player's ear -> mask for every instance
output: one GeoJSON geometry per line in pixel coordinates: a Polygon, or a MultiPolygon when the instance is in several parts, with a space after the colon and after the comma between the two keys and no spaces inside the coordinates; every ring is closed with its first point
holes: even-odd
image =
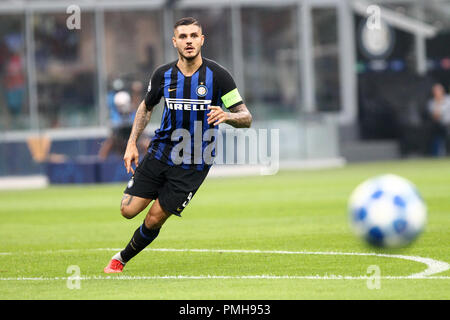
{"type": "Polygon", "coordinates": [[[205,37],[202,33],[201,38],[201,46],[203,46],[205,38],[205,37]]]}
{"type": "Polygon", "coordinates": [[[176,39],[174,35],[172,38],[173,45],[176,49],[176,39]]]}

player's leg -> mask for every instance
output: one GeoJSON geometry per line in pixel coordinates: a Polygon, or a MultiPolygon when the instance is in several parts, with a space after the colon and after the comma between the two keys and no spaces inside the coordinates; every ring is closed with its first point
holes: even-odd
{"type": "Polygon", "coordinates": [[[163,209],[160,204],[158,199],[156,199],[147,214],[143,223],[135,231],[131,239],[125,248],[112,257],[112,259],[109,264],[104,270],[107,273],[114,273],[121,272],[125,264],[150,244],[159,234],[161,227],[170,216],[171,214],[163,209]]]}
{"type": "Polygon", "coordinates": [[[161,206],[157,198],[152,205],[146,216],[144,221],[140,227],[136,230],[132,238],[128,244],[125,249],[120,252],[120,261],[124,264],[130,260],[156,239],[159,234],[161,227],[170,216],[171,214],[164,210],[161,206]]]}
{"type": "Polygon", "coordinates": [[[128,219],[131,219],[141,212],[149,205],[152,200],[153,199],[149,199],[136,196],[125,193],[124,193],[123,197],[121,201],[120,209],[122,216],[128,219]]]}
{"type": "MultiPolygon", "coordinates": [[[[165,181],[164,174],[167,169],[165,164],[155,159],[149,159],[148,153],[136,169],[135,173],[128,183],[127,188],[125,189],[120,208],[121,214],[126,218],[130,219],[134,217],[146,208],[152,200],[158,198],[158,193],[165,181]]],[[[139,247],[144,246],[148,239],[153,240],[157,234],[155,231],[148,232],[143,223],[134,233],[128,245],[129,246],[139,247]]],[[[120,252],[113,256],[107,267],[103,270],[107,273],[121,272],[128,258],[122,258],[120,252]]]]}
{"type": "MultiPolygon", "coordinates": [[[[153,241],[159,234],[161,227],[170,216],[172,214],[179,216],[184,209],[189,203],[207,175],[208,171],[187,170],[177,167],[169,167],[164,164],[164,183],[158,191],[158,196],[147,214],[143,224],[136,230],[133,236],[125,249],[115,255],[106,269],[105,267],[105,272],[109,273],[122,271],[124,265],[153,241]],[[111,267],[111,263],[116,264],[111,267]]],[[[158,162],[153,164],[157,166],[158,162]]]]}
{"type": "Polygon", "coordinates": [[[145,227],[151,230],[156,229],[160,229],[162,226],[171,215],[171,213],[170,213],[163,208],[160,203],[159,199],[156,199],[154,203],[152,205],[145,218],[144,223],[145,227]]]}

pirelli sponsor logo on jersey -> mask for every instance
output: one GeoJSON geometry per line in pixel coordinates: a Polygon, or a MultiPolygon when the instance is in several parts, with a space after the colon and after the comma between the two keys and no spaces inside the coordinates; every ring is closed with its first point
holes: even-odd
{"type": "Polygon", "coordinates": [[[169,110],[175,110],[197,111],[207,111],[209,106],[211,105],[211,100],[204,100],[188,99],[166,98],[166,104],[169,110]]]}

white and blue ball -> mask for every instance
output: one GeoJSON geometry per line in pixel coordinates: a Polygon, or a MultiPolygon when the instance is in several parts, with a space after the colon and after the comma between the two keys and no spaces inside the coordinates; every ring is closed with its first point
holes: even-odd
{"type": "Polygon", "coordinates": [[[357,186],[351,195],[349,202],[349,207],[350,223],[355,234],[370,244],[380,247],[392,248],[403,247],[408,245],[422,233],[425,227],[427,218],[427,211],[426,206],[416,187],[409,181],[396,175],[389,174],[369,179],[357,186]]]}

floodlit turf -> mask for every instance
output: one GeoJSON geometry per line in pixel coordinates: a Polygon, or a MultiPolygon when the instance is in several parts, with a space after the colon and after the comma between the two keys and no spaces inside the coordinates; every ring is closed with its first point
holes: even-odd
{"type": "Polygon", "coordinates": [[[0,299],[450,299],[450,269],[420,280],[405,277],[425,271],[428,266],[421,262],[382,254],[428,258],[450,264],[450,160],[411,160],[402,162],[350,165],[344,168],[315,171],[283,171],[274,176],[216,179],[208,178],[180,218],[171,217],[153,244],[129,263],[121,275],[105,275],[102,270],[116,251],[111,249],[124,247],[144,218],[143,213],[132,221],[120,217],[119,204],[125,185],[54,186],[43,190],[0,192],[0,299]],[[393,173],[406,177],[416,184],[429,207],[429,222],[425,232],[411,247],[395,250],[382,250],[369,247],[355,239],[348,226],[346,207],[348,197],[355,186],[366,178],[383,173],[393,173]],[[378,266],[381,278],[378,284],[370,277],[369,266],[378,266]],[[75,273],[67,273],[69,265],[80,269],[80,283],[69,278],[75,273]],[[335,253],[374,253],[378,255],[344,255],[335,253]]]}

